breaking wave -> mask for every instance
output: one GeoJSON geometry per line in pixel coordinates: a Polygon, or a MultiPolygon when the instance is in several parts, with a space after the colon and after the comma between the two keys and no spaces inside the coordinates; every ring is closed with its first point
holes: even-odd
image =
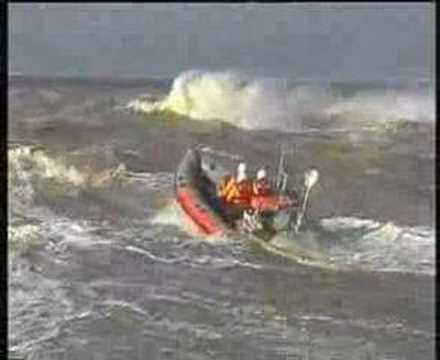
{"type": "Polygon", "coordinates": [[[86,181],[86,176],[73,166],[68,166],[60,159],[56,159],[49,156],[44,150],[31,146],[19,146],[12,149],[8,150],[8,200],[9,214],[29,208],[32,204],[36,193],[37,184],[39,180],[52,180],[58,184],[70,185],[77,187],[84,185],[86,181]]]}
{"type": "Polygon", "coordinates": [[[344,117],[350,119],[361,121],[375,121],[381,123],[392,121],[433,122],[435,118],[435,104],[433,95],[428,91],[400,90],[395,90],[371,91],[361,91],[346,99],[342,99],[326,108],[324,112],[328,117],[344,117]]]}
{"type": "Polygon", "coordinates": [[[431,122],[435,120],[435,104],[433,91],[427,88],[405,89],[376,88],[372,89],[367,87],[341,91],[341,85],[317,85],[305,84],[289,85],[284,81],[273,79],[257,79],[232,72],[212,72],[190,71],[181,74],[174,81],[170,92],[164,99],[156,101],[150,98],[138,98],[128,103],[127,107],[134,110],[149,113],[160,111],[168,111],[200,121],[221,120],[246,129],[277,129],[287,131],[297,131],[308,127],[308,119],[312,117],[324,120],[345,119],[354,124],[367,122],[384,123],[396,121],[431,122]]]}
{"type": "Polygon", "coordinates": [[[182,74],[175,79],[171,91],[163,101],[153,102],[146,100],[136,100],[129,103],[128,107],[144,112],[161,111],[169,111],[198,120],[222,120],[243,128],[269,128],[275,126],[288,125],[290,129],[295,128],[298,124],[290,120],[295,109],[288,101],[288,94],[284,92],[280,88],[249,79],[232,72],[216,73],[208,73],[191,71],[182,74]]]}
{"type": "Polygon", "coordinates": [[[376,271],[384,271],[435,274],[435,233],[432,228],[423,226],[410,227],[406,226],[400,226],[391,222],[382,223],[369,219],[363,219],[351,217],[322,218],[320,224],[325,233],[325,239],[327,250],[330,256],[335,262],[361,266],[376,271]]]}
{"type": "Polygon", "coordinates": [[[44,193],[53,195],[76,196],[79,188],[85,185],[87,179],[86,175],[73,166],[68,166],[59,158],[50,157],[43,149],[32,146],[19,146],[8,150],[8,215],[9,219],[8,230],[8,244],[12,260],[18,255],[24,254],[33,247],[47,243],[48,226],[56,220],[56,215],[46,206],[42,203],[36,203],[36,197],[44,193]]]}
{"type": "MultiPolygon", "coordinates": [[[[87,166],[82,167],[69,165],[67,157],[55,155],[38,146],[16,145],[8,150],[8,244],[12,260],[37,246],[47,245],[51,237],[68,236],[73,239],[81,239],[94,238],[92,222],[81,221],[76,225],[70,214],[75,211],[85,216],[87,211],[93,211],[89,214],[101,214],[100,208],[107,210],[113,209],[134,219],[134,212],[142,218],[149,213],[151,206],[161,204],[160,194],[168,192],[173,182],[173,173],[140,173],[128,171],[122,163],[115,169],[94,170],[87,166]],[[86,194],[95,201],[93,206],[76,207],[80,196],[86,194]],[[159,194],[157,199],[149,197],[147,203],[143,198],[147,193],[159,194]],[[68,200],[69,205],[58,207],[57,200],[68,200]],[[113,186],[118,187],[118,192],[112,191],[113,186]]],[[[104,227],[109,228],[107,223],[104,227]]]]}

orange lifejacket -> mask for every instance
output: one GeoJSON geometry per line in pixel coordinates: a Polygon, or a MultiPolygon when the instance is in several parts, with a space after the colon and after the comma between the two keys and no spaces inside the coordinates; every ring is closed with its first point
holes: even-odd
{"type": "Polygon", "coordinates": [[[249,205],[251,200],[252,192],[252,183],[248,180],[244,180],[239,183],[237,183],[235,178],[231,177],[225,186],[222,192],[222,197],[226,203],[245,205],[249,205]]]}
{"type": "Polygon", "coordinates": [[[231,186],[230,181],[231,183],[232,176],[230,175],[225,175],[221,180],[218,186],[217,195],[220,199],[225,199],[227,194],[229,191],[229,187],[231,186]]]}
{"type": "Polygon", "coordinates": [[[253,194],[256,196],[266,196],[270,194],[270,184],[268,180],[266,179],[262,179],[255,181],[253,187],[253,194]]]}
{"type": "Polygon", "coordinates": [[[260,196],[253,196],[251,200],[251,207],[259,211],[266,212],[272,212],[287,208],[291,206],[297,206],[297,203],[288,197],[283,195],[271,194],[272,195],[260,196]]]}

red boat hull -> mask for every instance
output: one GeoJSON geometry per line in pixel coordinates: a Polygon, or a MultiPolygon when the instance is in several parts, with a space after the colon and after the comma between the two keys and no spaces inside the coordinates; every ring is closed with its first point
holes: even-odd
{"type": "Polygon", "coordinates": [[[200,229],[204,233],[208,235],[217,234],[225,234],[228,230],[228,226],[220,214],[220,210],[212,193],[215,193],[215,184],[210,183],[208,179],[203,176],[203,172],[200,166],[200,156],[196,150],[190,149],[182,160],[178,167],[176,174],[176,198],[182,208],[185,212],[200,229]]]}

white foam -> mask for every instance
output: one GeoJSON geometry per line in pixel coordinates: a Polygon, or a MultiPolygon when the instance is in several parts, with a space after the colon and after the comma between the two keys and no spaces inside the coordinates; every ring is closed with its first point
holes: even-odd
{"type": "Polygon", "coordinates": [[[163,101],[155,102],[140,100],[135,100],[129,103],[127,107],[140,111],[147,112],[167,110],[198,120],[222,120],[244,128],[263,128],[286,127],[289,131],[299,127],[293,118],[293,107],[288,102],[288,94],[278,87],[255,80],[250,79],[237,73],[229,72],[207,72],[189,71],[180,75],[175,79],[171,91],[163,101]]]}
{"type": "Polygon", "coordinates": [[[41,225],[27,224],[22,225],[8,225],[8,240],[9,260],[13,261],[17,255],[25,254],[27,251],[36,246],[43,244],[45,240],[43,234],[44,236],[44,232],[41,225]]]}
{"type": "Polygon", "coordinates": [[[397,225],[391,222],[383,223],[369,219],[362,219],[351,217],[335,217],[337,218],[322,219],[320,223],[323,228],[334,235],[329,240],[331,257],[334,261],[352,264],[359,264],[376,271],[390,271],[424,273],[432,275],[435,273],[435,232],[433,228],[420,226],[413,227],[397,225]]]}
{"type": "Polygon", "coordinates": [[[354,122],[365,121],[371,121],[379,123],[385,123],[402,120],[417,122],[435,122],[435,101],[434,96],[427,91],[391,90],[377,90],[373,91],[361,91],[350,97],[336,101],[323,110],[327,116],[343,117],[350,119],[354,122]]]}
{"type": "Polygon", "coordinates": [[[252,129],[272,128],[288,131],[301,131],[308,115],[320,116],[330,121],[334,118],[346,119],[355,126],[359,126],[366,121],[384,125],[398,120],[434,122],[435,118],[435,103],[432,91],[421,89],[409,90],[385,89],[354,91],[349,95],[340,96],[334,94],[332,86],[318,85],[303,85],[289,88],[280,80],[269,81],[261,78],[251,78],[235,72],[213,72],[189,71],[181,74],[175,79],[170,93],[162,101],[140,98],[132,101],[126,106],[136,111],[149,112],[168,110],[200,121],[221,120],[243,128],[252,129]]]}
{"type": "Polygon", "coordinates": [[[172,225],[183,228],[184,224],[182,219],[185,214],[181,208],[176,201],[171,202],[171,203],[160,210],[150,219],[150,222],[155,225],[172,225]]]}
{"type": "Polygon", "coordinates": [[[60,183],[66,183],[75,186],[83,186],[87,177],[74,167],[66,165],[61,158],[52,158],[44,150],[35,149],[31,146],[20,146],[14,149],[8,150],[8,188],[11,197],[9,203],[12,199],[15,207],[16,202],[21,203],[30,203],[34,195],[34,190],[32,180],[37,177],[43,179],[53,179],[60,183]]]}

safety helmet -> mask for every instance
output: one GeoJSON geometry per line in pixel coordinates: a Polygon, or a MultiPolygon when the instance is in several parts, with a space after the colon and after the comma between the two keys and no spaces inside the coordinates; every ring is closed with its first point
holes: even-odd
{"type": "Polygon", "coordinates": [[[237,170],[238,174],[243,173],[245,173],[247,171],[247,167],[246,163],[242,162],[238,165],[237,170]]]}
{"type": "Polygon", "coordinates": [[[258,170],[257,175],[257,180],[261,180],[266,178],[267,177],[267,173],[265,169],[261,168],[263,169],[258,170]]]}

